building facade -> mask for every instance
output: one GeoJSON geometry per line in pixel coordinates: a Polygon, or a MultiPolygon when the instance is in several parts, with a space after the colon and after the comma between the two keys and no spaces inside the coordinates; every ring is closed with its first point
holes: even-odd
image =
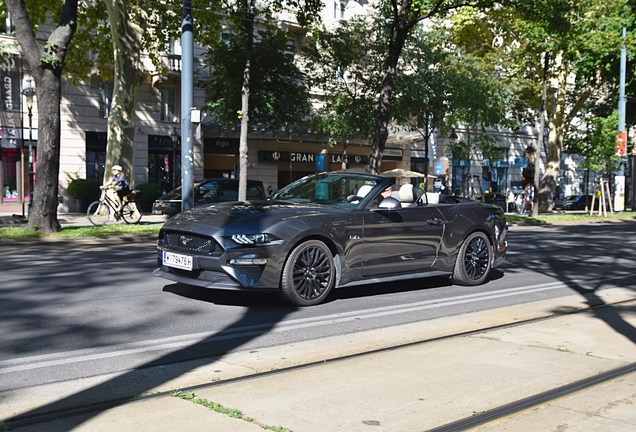
{"type": "MultiPolygon", "coordinates": [[[[453,139],[463,139],[468,131],[456,130],[458,136],[434,135],[429,143],[425,143],[420,134],[395,132],[388,137],[381,171],[397,168],[429,173],[428,190],[442,190],[447,193],[467,195],[466,178],[481,185],[480,190],[501,193],[523,186],[528,176],[527,148],[536,146],[537,135],[532,128],[514,132],[491,131],[498,140],[503,153],[500,160],[457,159],[446,150],[453,139]]],[[[172,52],[162,57],[168,74],[162,75],[157,71],[148,58],[144,59],[145,72],[138,96],[134,145],[134,164],[132,173],[126,173],[134,184],[153,183],[167,191],[180,184],[181,148],[179,135],[181,114],[181,61],[179,44],[175,43],[172,52]]],[[[275,190],[305,175],[324,170],[367,168],[370,139],[357,140],[329,148],[327,138],[307,129],[272,131],[254,124],[248,134],[248,178],[262,181],[266,189],[275,190]]],[[[61,99],[60,211],[68,211],[66,187],[72,177],[103,179],[105,169],[107,127],[113,84],[94,73],[78,86],[64,85],[61,99]]],[[[37,104],[30,110],[22,93],[29,79],[28,65],[18,55],[4,62],[1,70],[4,86],[2,120],[1,212],[20,212],[29,198],[29,159],[37,174],[37,104]]],[[[204,115],[194,126],[194,178],[238,177],[239,128],[222,128],[211,118],[204,115]]],[[[194,107],[204,107],[206,95],[202,84],[212,77],[203,62],[205,50],[195,46],[194,79],[194,107]]],[[[327,22],[345,18],[364,9],[361,4],[335,2],[323,11],[323,20],[327,22]]],[[[16,45],[7,21],[2,39],[5,43],[16,45]]],[[[420,185],[422,179],[399,179],[400,182],[412,181],[420,185]]]]}

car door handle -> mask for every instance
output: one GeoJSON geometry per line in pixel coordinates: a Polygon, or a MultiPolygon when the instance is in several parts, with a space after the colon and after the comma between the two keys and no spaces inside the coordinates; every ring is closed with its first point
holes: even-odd
{"type": "Polygon", "coordinates": [[[433,225],[438,226],[442,224],[444,222],[440,219],[438,218],[435,218],[427,220],[427,222],[429,225],[433,225]]]}

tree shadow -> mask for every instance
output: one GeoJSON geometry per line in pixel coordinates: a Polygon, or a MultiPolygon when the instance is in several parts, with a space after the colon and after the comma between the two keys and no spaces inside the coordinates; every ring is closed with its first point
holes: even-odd
{"type": "MultiPolygon", "coordinates": [[[[614,222],[565,226],[534,227],[520,230],[510,229],[508,241],[510,245],[522,245],[526,248],[513,258],[509,258],[505,266],[506,272],[513,273],[518,272],[522,269],[549,276],[564,283],[574,292],[582,296],[591,313],[598,319],[602,320],[618,333],[636,344],[636,329],[621,316],[621,312],[634,309],[620,306],[604,308],[607,304],[599,294],[602,289],[620,286],[636,291],[634,284],[636,273],[632,264],[636,261],[636,225],[631,221],[614,222]],[[552,230],[555,235],[537,236],[537,230],[552,230]],[[594,235],[594,242],[589,241],[594,235]]],[[[563,313],[559,309],[554,313],[563,313]]]]}
{"type": "Polygon", "coordinates": [[[64,430],[71,430],[105,410],[128,402],[134,397],[147,392],[190,371],[199,364],[205,364],[221,359],[227,354],[254,339],[267,334],[295,308],[290,307],[268,308],[266,323],[262,319],[262,312],[259,307],[249,307],[241,318],[204,339],[150,361],[134,369],[84,390],[80,391],[56,401],[33,409],[6,420],[8,424],[13,422],[43,415],[87,406],[86,400],[95,406],[110,402],[106,407],[99,406],[92,411],[76,416],[66,418],[63,423],[64,430]],[[170,365],[162,369],[161,373],[147,373],[140,379],[140,370],[162,365],[170,365]],[[239,330],[243,336],[235,336],[239,330]],[[193,363],[192,359],[202,359],[193,363]],[[259,325],[255,326],[254,321],[258,321],[259,325]],[[249,328],[249,333],[243,330],[249,328]]]}

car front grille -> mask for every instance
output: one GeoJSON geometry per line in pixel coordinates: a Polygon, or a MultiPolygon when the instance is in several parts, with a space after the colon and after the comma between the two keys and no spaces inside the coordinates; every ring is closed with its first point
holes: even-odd
{"type": "Polygon", "coordinates": [[[164,239],[165,246],[172,250],[199,255],[220,256],[223,252],[223,250],[219,244],[212,238],[190,233],[176,232],[165,232],[164,239]]]}

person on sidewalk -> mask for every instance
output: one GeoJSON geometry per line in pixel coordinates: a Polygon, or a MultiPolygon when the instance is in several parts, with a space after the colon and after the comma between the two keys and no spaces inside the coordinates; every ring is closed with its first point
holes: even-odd
{"type": "Polygon", "coordinates": [[[123,172],[123,168],[119,165],[114,165],[112,168],[113,175],[110,182],[105,185],[105,187],[113,187],[116,192],[116,199],[118,207],[117,210],[121,210],[123,201],[123,197],[128,195],[131,193],[128,180],[123,172]]]}

